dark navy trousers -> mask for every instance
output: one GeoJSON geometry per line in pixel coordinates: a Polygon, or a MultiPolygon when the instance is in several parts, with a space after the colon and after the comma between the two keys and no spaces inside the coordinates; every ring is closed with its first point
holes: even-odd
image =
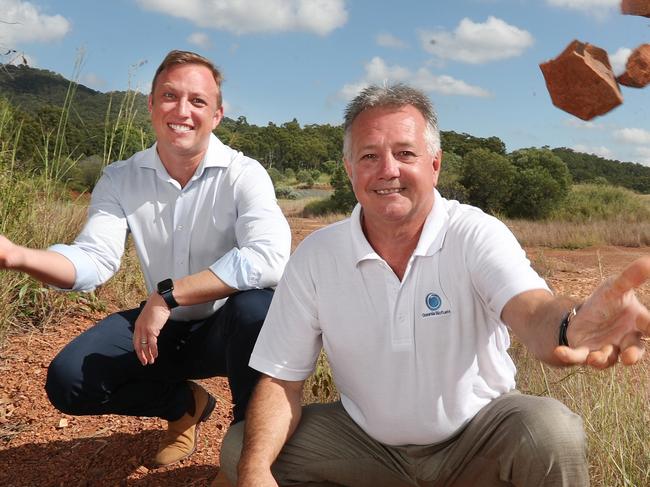
{"type": "Polygon", "coordinates": [[[259,377],[259,373],[248,366],[249,358],[272,299],[273,289],[241,291],[229,297],[224,305],[208,319],[187,322],[167,321],[158,338],[158,356],[154,364],[145,366],[140,363],[134,351],[132,341],[134,325],[141,308],[115,313],[102,320],[67,344],[50,364],[45,388],[51,403],[63,413],[74,415],[91,415],[112,414],[157,417],[172,421],[178,419],[188,410],[192,400],[188,379],[202,379],[217,376],[227,376],[233,397],[235,423],[243,419],[250,395],[259,377]]]}

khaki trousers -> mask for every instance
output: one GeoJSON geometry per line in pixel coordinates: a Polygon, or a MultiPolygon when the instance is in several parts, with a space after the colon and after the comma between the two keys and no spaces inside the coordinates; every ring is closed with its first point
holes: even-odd
{"type": "MultiPolygon", "coordinates": [[[[427,487],[550,486],[589,486],[584,434],[581,418],[553,398],[529,396],[513,391],[493,400],[478,413],[463,430],[444,442],[430,445],[392,446],[382,444],[369,437],[349,416],[340,403],[308,405],[303,408],[301,421],[296,431],[283,448],[272,468],[273,475],[280,485],[375,487],[397,487],[416,486],[427,487]]],[[[222,444],[221,465],[231,483],[236,484],[236,467],[240,456],[244,427],[242,422],[231,427],[222,444]]]]}

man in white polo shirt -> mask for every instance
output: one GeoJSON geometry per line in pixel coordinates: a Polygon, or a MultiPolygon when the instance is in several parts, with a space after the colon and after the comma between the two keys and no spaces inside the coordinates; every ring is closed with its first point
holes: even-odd
{"type": "Polygon", "coordinates": [[[231,427],[222,447],[222,466],[230,480],[241,486],[309,485],[382,486],[589,485],[582,420],[555,399],[522,395],[515,390],[515,367],[507,352],[510,328],[538,358],[555,366],[584,363],[601,368],[614,364],[620,356],[625,364],[635,364],[642,356],[641,331],[649,328],[648,312],[630,290],[650,276],[650,258],[635,262],[617,278],[599,287],[577,312],[571,299],[554,297],[531,266],[517,240],[501,222],[475,208],[442,198],[435,188],[440,168],[441,152],[436,118],[427,96],[405,85],[366,88],[347,108],[345,123],[344,162],[359,203],[349,219],[319,230],[305,240],[290,259],[249,363],[264,374],[249,405],[246,423],[231,427]],[[302,386],[312,372],[322,346],[326,350],[341,402],[301,407],[302,386]]]}

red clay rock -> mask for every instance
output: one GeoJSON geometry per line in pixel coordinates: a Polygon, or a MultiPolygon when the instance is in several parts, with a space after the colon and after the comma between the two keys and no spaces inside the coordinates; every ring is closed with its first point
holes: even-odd
{"type": "Polygon", "coordinates": [[[650,0],[622,0],[621,5],[621,11],[623,14],[650,17],[650,0]]]}
{"type": "Polygon", "coordinates": [[[595,117],[606,113],[622,103],[623,99],[620,90],[608,59],[606,51],[590,44],[574,40],[567,47],[559,56],[540,65],[552,101],[555,106],[584,120],[590,120],[595,117]]]}
{"type": "Polygon", "coordinates": [[[642,88],[650,83],[650,44],[642,44],[633,51],[627,61],[626,68],[626,72],[617,78],[619,83],[626,86],[637,88],[642,88]]]}

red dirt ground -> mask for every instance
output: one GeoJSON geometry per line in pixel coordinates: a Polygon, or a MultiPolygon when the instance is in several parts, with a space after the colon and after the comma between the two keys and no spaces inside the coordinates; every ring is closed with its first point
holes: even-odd
{"type": "MultiPolygon", "coordinates": [[[[157,419],[110,416],[73,417],[59,413],[48,402],[43,387],[48,363],[64,345],[102,316],[75,316],[65,322],[38,332],[10,335],[0,352],[0,486],[10,487],[29,486],[158,486],[162,485],[193,486],[207,485],[218,472],[220,444],[230,419],[229,391],[225,380],[221,378],[202,381],[203,385],[219,399],[217,408],[208,422],[202,426],[199,448],[189,459],[173,466],[152,470],[145,466],[153,455],[163,430],[163,422],[157,419]]],[[[529,254],[537,269],[559,293],[569,294],[577,298],[584,297],[605,276],[612,275],[637,257],[648,254],[649,249],[634,249],[611,247],[603,247],[571,251],[528,248],[529,254]]],[[[316,222],[290,217],[296,243],[320,225],[316,222]]],[[[641,300],[650,306],[650,286],[646,285],[640,290],[641,300]]]]}

